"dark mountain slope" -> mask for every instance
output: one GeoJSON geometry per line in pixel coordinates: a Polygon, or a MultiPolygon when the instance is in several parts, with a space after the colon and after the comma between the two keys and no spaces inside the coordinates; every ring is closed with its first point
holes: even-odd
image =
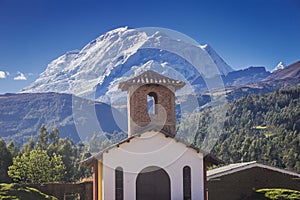
{"type": "MultiPolygon", "coordinates": [[[[106,132],[112,133],[120,130],[113,119],[112,108],[106,104],[83,99],[68,94],[48,93],[33,93],[29,94],[10,94],[0,95],[0,137],[4,137],[7,141],[13,139],[22,144],[27,141],[31,135],[36,135],[43,123],[50,131],[55,125],[60,132],[61,137],[69,137],[75,141],[80,141],[79,135],[81,136],[93,134],[88,132],[88,127],[85,134],[84,132],[78,133],[74,121],[73,117],[72,98],[75,98],[83,105],[91,104],[95,108],[96,114],[102,129],[106,132]]],[[[80,111],[77,107],[77,112],[85,112],[84,110],[80,111]]],[[[81,123],[87,123],[83,119],[81,123]]]]}
{"type": "Polygon", "coordinates": [[[270,72],[267,72],[265,68],[266,67],[250,67],[245,69],[229,72],[225,77],[224,75],[223,79],[225,86],[236,86],[246,84],[250,84],[258,82],[262,80],[270,75],[270,72]]]}
{"type": "Polygon", "coordinates": [[[249,84],[243,84],[236,86],[230,86],[226,87],[227,93],[227,99],[230,101],[243,97],[244,97],[250,94],[268,93],[277,90],[277,89],[286,88],[297,86],[300,84],[300,61],[297,62],[292,64],[288,66],[281,70],[275,72],[255,83],[249,84]]]}

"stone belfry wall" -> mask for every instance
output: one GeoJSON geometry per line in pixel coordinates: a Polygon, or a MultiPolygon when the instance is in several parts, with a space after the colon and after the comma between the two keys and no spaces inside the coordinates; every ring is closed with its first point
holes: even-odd
{"type": "Polygon", "coordinates": [[[129,133],[133,134],[137,132],[144,127],[154,128],[161,129],[171,134],[171,135],[175,135],[175,127],[176,123],[175,114],[175,96],[174,92],[163,86],[159,85],[150,84],[148,85],[144,85],[139,87],[135,90],[129,90],[128,93],[130,99],[128,103],[129,115],[130,116],[129,121],[129,133]],[[153,98],[155,102],[153,114],[148,114],[148,93],[154,96],[153,98]]]}
{"type": "Polygon", "coordinates": [[[153,71],[150,70],[138,76],[121,83],[120,82],[119,88],[124,91],[124,90],[128,91],[128,103],[127,107],[128,111],[128,135],[129,137],[135,134],[148,129],[162,130],[170,135],[174,137],[176,134],[176,127],[175,104],[175,91],[185,85],[184,82],[175,80],[161,75],[153,71]],[[153,109],[151,113],[149,113],[149,96],[153,101],[153,109]]]}

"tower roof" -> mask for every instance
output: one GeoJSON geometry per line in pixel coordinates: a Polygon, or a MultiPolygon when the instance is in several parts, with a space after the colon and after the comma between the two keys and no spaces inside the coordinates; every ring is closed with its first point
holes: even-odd
{"type": "Polygon", "coordinates": [[[167,87],[171,86],[175,88],[175,90],[177,90],[183,87],[184,87],[185,83],[182,81],[173,79],[162,75],[154,71],[150,70],[147,71],[135,77],[120,83],[119,86],[119,88],[123,91],[124,91],[128,90],[129,87],[135,85],[135,86],[139,86],[149,84],[155,84],[162,85],[167,87]]]}

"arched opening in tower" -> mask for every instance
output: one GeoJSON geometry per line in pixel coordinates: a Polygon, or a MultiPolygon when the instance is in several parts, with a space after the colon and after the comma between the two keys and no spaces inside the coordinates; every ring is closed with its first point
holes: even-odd
{"type": "Polygon", "coordinates": [[[148,103],[147,108],[148,114],[151,115],[157,114],[157,109],[156,104],[157,106],[157,94],[154,92],[150,92],[147,96],[147,105],[148,103]]]}

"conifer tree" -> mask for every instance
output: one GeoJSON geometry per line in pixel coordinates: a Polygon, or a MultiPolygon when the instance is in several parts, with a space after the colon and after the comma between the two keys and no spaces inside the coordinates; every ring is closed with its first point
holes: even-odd
{"type": "Polygon", "coordinates": [[[20,149],[19,145],[16,145],[14,141],[11,141],[7,146],[8,149],[11,154],[12,157],[15,157],[20,154],[20,149]]]}
{"type": "Polygon", "coordinates": [[[30,153],[30,151],[34,150],[35,146],[34,140],[33,136],[31,136],[30,141],[27,143],[25,143],[22,149],[22,153],[30,153]]]}
{"type": "Polygon", "coordinates": [[[8,175],[7,170],[8,172],[8,168],[12,163],[12,158],[11,154],[8,149],[4,140],[2,138],[0,141],[0,182],[4,182],[6,183],[11,181],[11,180],[8,175]]]}
{"type": "Polygon", "coordinates": [[[48,131],[47,130],[45,125],[41,125],[43,126],[40,129],[40,131],[37,136],[37,149],[43,150],[47,150],[49,143],[49,136],[50,136],[48,131]]]}

